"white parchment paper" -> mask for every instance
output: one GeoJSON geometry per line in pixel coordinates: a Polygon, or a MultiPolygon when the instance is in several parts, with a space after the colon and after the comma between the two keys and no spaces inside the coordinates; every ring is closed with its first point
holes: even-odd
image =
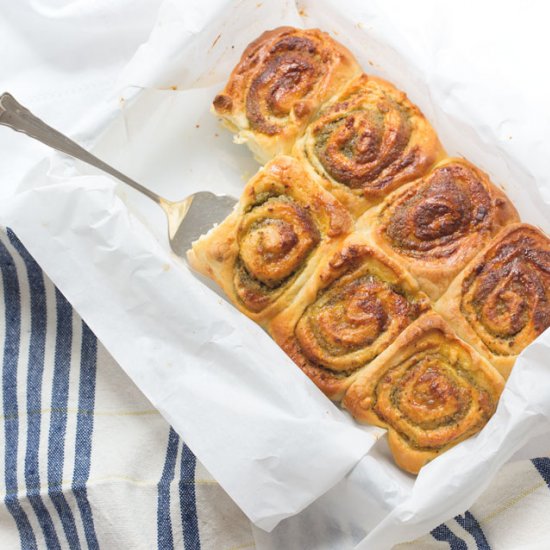
{"type": "MultiPolygon", "coordinates": [[[[257,545],[265,549],[385,548],[420,535],[470,506],[502,464],[520,450],[529,457],[527,442],[536,442],[538,452],[550,429],[550,332],[543,335],[523,353],[509,381],[494,417],[478,436],[470,439],[429,464],[415,480],[393,466],[381,429],[359,427],[331,404],[260,329],[196,279],[168,249],[163,213],[145,198],[84,166],[56,155],[29,174],[18,195],[0,207],[1,222],[11,227],[117,360],[255,524],[268,531],[285,518],[272,533],[256,532],[257,545]]],[[[385,77],[406,91],[431,120],[450,154],[464,155],[490,173],[493,180],[504,187],[525,220],[550,232],[550,176],[547,157],[550,140],[549,74],[540,70],[550,43],[544,31],[544,3],[494,2],[460,2],[460,7],[436,2],[321,0],[307,2],[166,0],[153,34],[120,76],[119,114],[95,146],[95,153],[167,198],[177,199],[201,188],[236,196],[257,167],[246,147],[236,145],[209,112],[209,104],[248,43],[264,30],[284,24],[323,28],[351,48],[366,71],[385,77]],[[498,25],[488,26],[498,9],[498,25]],[[136,87],[145,88],[132,100],[136,87]]]]}

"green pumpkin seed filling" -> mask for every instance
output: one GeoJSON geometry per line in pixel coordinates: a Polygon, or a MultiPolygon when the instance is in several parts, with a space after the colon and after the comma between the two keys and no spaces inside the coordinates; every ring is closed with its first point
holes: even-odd
{"type": "Polygon", "coordinates": [[[400,158],[410,139],[411,127],[405,109],[393,102],[391,106],[397,114],[394,121],[397,127],[390,131],[387,127],[385,113],[373,110],[355,110],[319,128],[315,135],[315,153],[323,167],[332,179],[353,189],[361,189],[377,179],[383,171],[400,158]],[[392,148],[387,148],[387,139],[393,138],[392,148]]]}
{"type": "Polygon", "coordinates": [[[517,355],[530,343],[550,326],[550,240],[536,229],[529,227],[520,227],[490,248],[476,265],[472,267],[462,284],[462,293],[460,306],[462,314],[483,342],[492,353],[499,356],[517,355]]]}
{"type": "Polygon", "coordinates": [[[252,129],[271,136],[278,134],[283,128],[292,110],[299,101],[305,99],[318,85],[324,74],[323,60],[316,44],[309,38],[297,36],[289,36],[282,39],[271,49],[270,56],[262,70],[251,81],[246,98],[246,115],[252,129]]]}
{"type": "Polygon", "coordinates": [[[413,354],[386,372],[377,383],[374,394],[373,410],[379,418],[394,430],[414,449],[424,451],[438,451],[457,441],[481,429],[494,412],[496,405],[489,392],[472,376],[463,362],[466,358],[453,352],[447,353],[448,344],[444,343],[440,346],[435,345],[413,354]]]}
{"type": "Polygon", "coordinates": [[[315,298],[305,309],[295,326],[292,338],[287,345],[291,357],[323,388],[330,392],[336,389],[335,383],[367,365],[392,344],[398,335],[430,308],[429,300],[405,279],[400,271],[383,256],[364,243],[354,242],[347,245],[330,260],[327,273],[321,273],[320,279],[326,281],[324,288],[319,290],[315,298]]]}
{"type": "Polygon", "coordinates": [[[451,257],[467,242],[477,235],[489,235],[493,227],[495,215],[490,193],[483,180],[476,170],[458,162],[447,164],[437,168],[420,182],[403,191],[385,208],[381,211],[379,219],[385,227],[385,234],[393,249],[404,255],[426,261],[451,257]]]}
{"type": "Polygon", "coordinates": [[[308,306],[297,325],[296,337],[302,351],[309,360],[316,365],[336,373],[342,372],[349,374],[370,362],[386,348],[426,307],[424,303],[407,294],[403,289],[384,280],[369,271],[367,264],[364,267],[335,281],[329,288],[319,294],[315,302],[308,306]]]}
{"type": "Polygon", "coordinates": [[[259,195],[244,215],[238,233],[239,254],[235,266],[234,285],[238,298],[250,310],[254,312],[261,311],[279,297],[305,267],[309,257],[321,242],[321,234],[309,211],[288,196],[264,193],[259,195]]]}

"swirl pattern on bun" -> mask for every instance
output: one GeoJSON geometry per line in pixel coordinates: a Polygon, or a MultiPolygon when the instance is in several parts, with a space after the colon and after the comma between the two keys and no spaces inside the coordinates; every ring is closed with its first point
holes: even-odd
{"type": "Polygon", "coordinates": [[[452,284],[435,306],[449,320],[459,335],[471,344],[507,377],[520,352],[550,326],[550,240],[541,231],[527,224],[515,224],[507,227],[476,257],[452,284]]]}
{"type": "Polygon", "coordinates": [[[495,187],[484,173],[463,159],[446,159],[433,168],[426,176],[394,192],[377,208],[368,213],[359,221],[359,225],[374,243],[403,264],[419,282],[424,291],[434,300],[440,297],[452,280],[472,258],[502,227],[519,219],[515,209],[502,191],[495,187]]]}

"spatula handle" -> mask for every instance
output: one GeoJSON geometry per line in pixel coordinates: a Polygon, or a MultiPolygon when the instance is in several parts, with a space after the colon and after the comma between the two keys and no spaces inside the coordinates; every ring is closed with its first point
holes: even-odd
{"type": "Polygon", "coordinates": [[[97,168],[111,175],[142,193],[159,204],[166,202],[158,195],[107,164],[86,150],[69,138],[45,123],[17,101],[11,94],[5,92],[0,97],[0,123],[26,135],[48,146],[97,168]]]}

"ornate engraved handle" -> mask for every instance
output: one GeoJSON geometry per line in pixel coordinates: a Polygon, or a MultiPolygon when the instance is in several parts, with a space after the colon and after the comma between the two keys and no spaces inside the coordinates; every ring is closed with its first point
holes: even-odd
{"type": "Polygon", "coordinates": [[[156,194],[110,166],[87,151],[69,138],[45,123],[17,101],[11,94],[5,92],[0,97],[0,124],[9,127],[61,152],[97,168],[111,175],[145,195],[162,206],[167,202],[156,194]]]}

